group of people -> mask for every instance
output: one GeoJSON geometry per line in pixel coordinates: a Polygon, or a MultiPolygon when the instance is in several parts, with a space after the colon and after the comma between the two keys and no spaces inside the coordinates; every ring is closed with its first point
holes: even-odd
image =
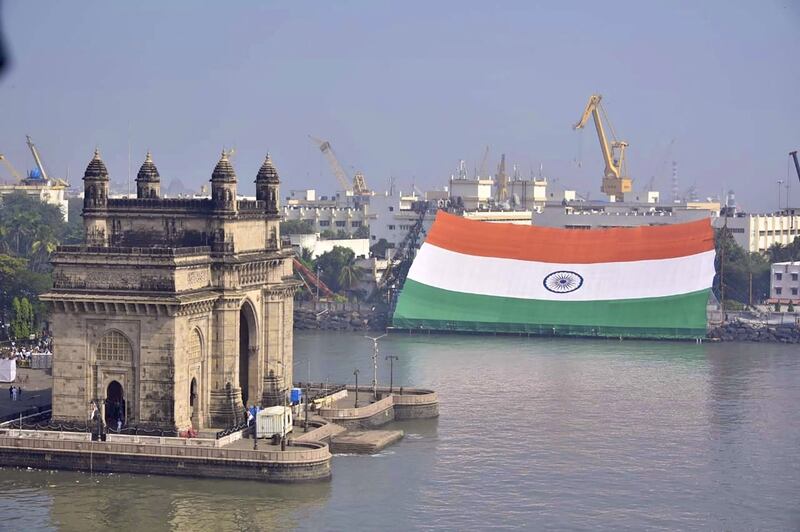
{"type": "Polygon", "coordinates": [[[37,342],[18,346],[16,342],[11,342],[11,345],[6,347],[0,347],[0,358],[16,360],[17,362],[29,363],[32,357],[36,355],[51,355],[52,337],[44,337],[37,342]]]}
{"type": "Polygon", "coordinates": [[[9,388],[9,394],[10,398],[12,401],[16,401],[21,400],[22,392],[22,387],[20,386],[11,385],[9,388]]]}

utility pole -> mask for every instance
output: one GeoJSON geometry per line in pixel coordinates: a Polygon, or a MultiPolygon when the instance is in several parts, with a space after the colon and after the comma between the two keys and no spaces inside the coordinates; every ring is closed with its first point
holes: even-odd
{"type": "Polygon", "coordinates": [[[374,400],[377,401],[378,400],[377,387],[378,357],[379,350],[378,347],[378,340],[384,337],[388,334],[384,334],[377,337],[372,337],[366,336],[364,337],[373,341],[373,353],[372,357],[373,363],[373,382],[372,380],[373,396],[374,400]]]}
{"type": "Polygon", "coordinates": [[[398,359],[400,358],[394,355],[389,355],[384,358],[387,360],[389,360],[390,364],[390,382],[389,393],[392,394],[393,388],[393,361],[398,359]]]}

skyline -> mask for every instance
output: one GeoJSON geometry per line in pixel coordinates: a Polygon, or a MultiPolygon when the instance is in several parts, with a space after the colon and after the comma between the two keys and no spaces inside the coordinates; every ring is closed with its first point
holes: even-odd
{"type": "Polygon", "coordinates": [[[0,82],[0,106],[5,127],[0,128],[0,149],[21,172],[34,166],[24,140],[30,133],[50,173],[77,182],[98,145],[116,186],[123,189],[129,169],[133,179],[149,148],[167,187],[175,177],[194,190],[207,183],[222,147],[237,149],[233,160],[242,193],[253,194],[255,173],[269,150],[283,181],[284,197],[290,189],[311,188],[330,195],[337,181],[308,134],[329,140],[347,171],[363,170],[370,188],[384,190],[393,176],[400,190],[442,188],[463,158],[471,175],[488,144],[491,150],[488,169],[493,174],[501,153],[526,176],[540,169],[557,184],[599,200],[603,165],[594,131],[572,132],[590,94],[600,92],[619,138],[629,142],[628,167],[637,193],[652,178],[664,201],[670,198],[672,159],[677,162],[680,191],[696,184],[700,197],[715,196],[733,188],[743,209],[765,212],[777,208],[779,179],[791,183],[792,205],[800,205],[800,186],[787,154],[800,146],[799,105],[793,94],[800,81],[791,52],[800,48],[794,28],[800,19],[800,8],[787,2],[768,2],[753,9],[743,3],[674,3],[649,6],[625,2],[598,14],[589,3],[547,7],[511,2],[493,10],[471,3],[403,4],[348,2],[334,6],[301,3],[286,7],[243,2],[222,9],[183,2],[163,6],[150,2],[132,6],[87,2],[77,4],[5,2],[2,21],[11,62],[0,82]]]}

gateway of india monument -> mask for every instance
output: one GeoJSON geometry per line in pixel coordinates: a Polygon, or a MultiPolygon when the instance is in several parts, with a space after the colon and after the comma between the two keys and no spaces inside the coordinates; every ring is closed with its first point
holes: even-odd
{"type": "Polygon", "coordinates": [[[281,402],[281,392],[292,383],[293,323],[293,296],[299,284],[292,279],[292,251],[282,248],[279,230],[279,176],[268,155],[255,177],[257,200],[237,200],[237,177],[225,151],[211,174],[211,199],[160,198],[160,175],[149,153],[137,175],[137,198],[109,199],[109,174],[97,150],[83,176],[85,246],[60,246],[53,256],[53,289],[41,297],[50,305],[54,348],[52,416],[54,422],[86,422],[92,401],[99,403],[108,424],[120,417],[129,425],[172,431],[229,427],[245,419],[244,405],[256,404],[271,405],[281,402]]]}

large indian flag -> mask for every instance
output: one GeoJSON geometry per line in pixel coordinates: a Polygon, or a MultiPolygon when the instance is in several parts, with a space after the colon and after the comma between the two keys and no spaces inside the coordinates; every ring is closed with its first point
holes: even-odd
{"type": "Polygon", "coordinates": [[[393,318],[393,325],[398,328],[436,330],[656,338],[692,338],[706,336],[706,309],[714,274],[714,236],[709,219],[674,225],[583,230],[551,228],[474,221],[440,211],[413,263],[401,292],[393,318]]]}

